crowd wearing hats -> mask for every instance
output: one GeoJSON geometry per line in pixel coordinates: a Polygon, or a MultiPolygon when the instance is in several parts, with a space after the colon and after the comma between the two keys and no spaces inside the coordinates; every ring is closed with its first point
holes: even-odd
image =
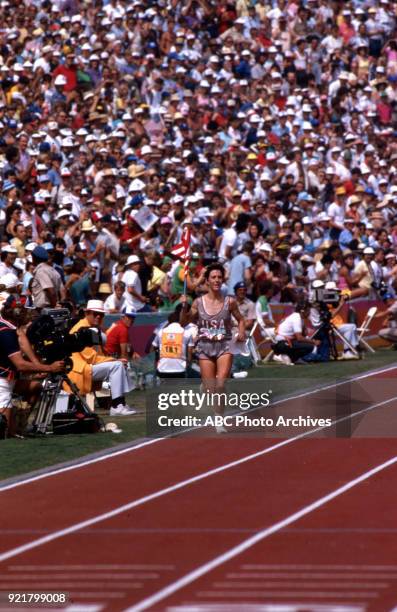
{"type": "Polygon", "coordinates": [[[21,290],[37,307],[52,306],[66,299],[81,307],[91,299],[104,301],[106,312],[169,310],[175,308],[184,287],[184,264],[172,254],[186,227],[191,230],[191,257],[186,287],[191,297],[205,291],[204,266],[219,259],[227,269],[226,291],[232,294],[239,283],[245,283],[251,297],[293,302],[315,279],[334,283],[355,297],[376,297],[384,284],[390,296],[395,296],[397,273],[397,3],[387,0],[190,0],[186,3],[163,0],[55,0],[4,0],[0,6],[2,21],[0,57],[0,297],[21,290]]]}

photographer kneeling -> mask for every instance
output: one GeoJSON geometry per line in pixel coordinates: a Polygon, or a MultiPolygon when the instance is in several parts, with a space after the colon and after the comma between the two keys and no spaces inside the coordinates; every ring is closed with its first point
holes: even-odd
{"type": "Polygon", "coordinates": [[[296,305],[295,311],[280,322],[276,328],[276,342],[272,347],[275,354],[274,360],[279,361],[287,365],[298,362],[312,352],[314,348],[320,345],[320,341],[307,338],[305,335],[306,331],[304,321],[308,317],[310,310],[310,305],[306,302],[296,305]]]}
{"type": "Polygon", "coordinates": [[[14,424],[12,418],[12,395],[14,391],[22,393],[29,391],[29,386],[38,386],[35,382],[17,380],[18,372],[38,373],[54,373],[64,370],[64,361],[57,361],[49,365],[40,363],[32,353],[33,359],[29,361],[23,357],[17,330],[27,323],[27,312],[24,305],[24,297],[12,293],[5,302],[1,311],[0,323],[0,430],[8,427],[8,434],[12,436],[14,432],[14,424]],[[1,421],[3,421],[3,427],[1,427],[1,421]]]}
{"type": "MultiPolygon", "coordinates": [[[[98,352],[93,348],[87,347],[79,352],[72,353],[73,368],[69,375],[70,380],[76,384],[81,394],[86,394],[92,391],[93,382],[109,380],[112,400],[112,406],[110,412],[110,416],[128,416],[136,413],[135,409],[125,405],[125,394],[131,391],[133,386],[124,365],[127,360],[117,360],[111,357],[106,357],[98,352]]],[[[104,305],[101,300],[89,300],[86,309],[86,314],[70,331],[70,335],[85,327],[94,327],[99,329],[105,315],[104,305]]]]}

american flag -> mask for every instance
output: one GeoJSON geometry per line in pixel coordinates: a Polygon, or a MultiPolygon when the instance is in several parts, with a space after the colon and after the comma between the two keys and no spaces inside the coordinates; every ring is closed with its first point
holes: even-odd
{"type": "Polygon", "coordinates": [[[181,242],[173,246],[171,250],[171,254],[176,257],[184,261],[184,273],[185,277],[188,270],[189,263],[190,259],[190,249],[191,233],[189,228],[185,226],[182,236],[181,242]]]}

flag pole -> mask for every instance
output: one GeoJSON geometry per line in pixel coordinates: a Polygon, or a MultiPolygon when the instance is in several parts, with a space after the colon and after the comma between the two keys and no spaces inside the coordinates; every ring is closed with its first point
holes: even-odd
{"type": "Polygon", "coordinates": [[[184,269],[184,280],[183,295],[187,297],[187,276],[189,267],[190,259],[190,230],[186,227],[184,241],[186,248],[185,252],[184,269]]]}

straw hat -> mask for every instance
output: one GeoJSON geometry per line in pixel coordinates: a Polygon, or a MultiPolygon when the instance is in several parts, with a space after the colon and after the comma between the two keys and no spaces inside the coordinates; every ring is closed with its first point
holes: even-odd
{"type": "Polygon", "coordinates": [[[92,222],[91,220],[86,220],[82,222],[81,231],[84,232],[89,232],[95,230],[95,226],[92,222]]]}
{"type": "Polygon", "coordinates": [[[99,285],[98,292],[101,294],[110,294],[113,292],[109,283],[102,283],[99,285]]]}

